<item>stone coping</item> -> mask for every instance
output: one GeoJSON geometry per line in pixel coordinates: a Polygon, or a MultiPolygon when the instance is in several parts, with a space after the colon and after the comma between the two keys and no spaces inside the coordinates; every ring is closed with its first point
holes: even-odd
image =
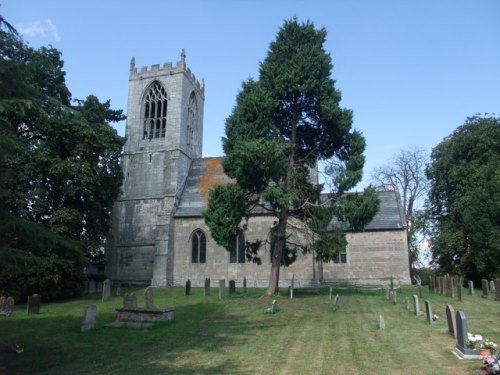
{"type": "Polygon", "coordinates": [[[153,309],[149,308],[143,308],[139,307],[135,308],[122,308],[124,307],[115,309],[116,311],[121,312],[140,313],[159,314],[161,313],[172,312],[175,310],[161,309],[157,308],[153,309]]]}

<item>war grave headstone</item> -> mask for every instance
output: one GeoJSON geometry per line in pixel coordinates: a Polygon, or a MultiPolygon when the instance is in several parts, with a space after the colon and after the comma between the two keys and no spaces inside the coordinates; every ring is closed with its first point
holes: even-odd
{"type": "Polygon", "coordinates": [[[37,294],[35,294],[31,296],[28,296],[27,303],[27,313],[30,314],[40,314],[41,296],[37,294]]]}
{"type": "Polygon", "coordinates": [[[88,305],[84,307],[83,312],[83,321],[81,327],[81,332],[82,332],[88,331],[95,328],[96,318],[96,313],[97,309],[96,305],[88,305]]]}
{"type": "Polygon", "coordinates": [[[455,348],[455,352],[460,358],[467,359],[480,359],[481,357],[478,350],[469,349],[467,346],[468,336],[468,326],[467,319],[463,311],[457,311],[456,315],[457,333],[456,337],[457,341],[455,348]]]}
{"type": "Polygon", "coordinates": [[[102,297],[102,301],[104,302],[109,300],[111,296],[111,282],[110,280],[106,280],[103,282],[102,297]]]}
{"type": "Polygon", "coordinates": [[[236,293],[236,284],[235,280],[230,280],[229,283],[229,294],[232,295],[236,293]]]}
{"type": "Polygon", "coordinates": [[[496,293],[495,283],[494,280],[490,280],[489,283],[489,292],[494,293],[496,293]]]}
{"type": "Polygon", "coordinates": [[[428,323],[431,324],[433,323],[433,319],[432,306],[430,301],[426,300],[425,299],[426,316],[428,323]]]}
{"type": "Polygon", "coordinates": [[[187,280],[185,284],[185,296],[189,296],[191,293],[191,281],[189,280],[187,280]]]}
{"type": "Polygon", "coordinates": [[[457,326],[456,323],[456,314],[454,309],[452,305],[447,305],[446,308],[446,312],[448,327],[449,332],[452,336],[456,337],[457,326]]]}
{"type": "Polygon", "coordinates": [[[495,300],[500,301],[500,279],[496,278],[498,279],[495,279],[496,289],[495,300]]]}
{"type": "Polygon", "coordinates": [[[1,296],[0,299],[0,316],[9,316],[12,312],[15,303],[14,298],[10,296],[6,298],[5,296],[1,296]]]}
{"type": "Polygon", "coordinates": [[[413,295],[414,309],[414,314],[417,316],[423,315],[423,313],[424,312],[420,311],[419,304],[419,299],[417,295],[413,295]]]}
{"type": "Polygon", "coordinates": [[[482,298],[488,298],[489,287],[488,286],[488,280],[484,279],[481,280],[482,288],[482,298]]]}
{"type": "Polygon", "coordinates": [[[468,284],[469,295],[474,295],[474,286],[473,281],[470,281],[469,279],[468,284]]]}
{"type": "Polygon", "coordinates": [[[225,279],[220,279],[219,282],[219,299],[223,299],[225,294],[225,279]]]}
{"type": "Polygon", "coordinates": [[[211,283],[210,278],[205,278],[204,285],[204,296],[210,296],[210,290],[211,286],[210,285],[211,283]]]}
{"type": "Polygon", "coordinates": [[[386,326],[385,320],[384,319],[382,315],[379,315],[379,329],[381,330],[385,330],[386,326]]]}

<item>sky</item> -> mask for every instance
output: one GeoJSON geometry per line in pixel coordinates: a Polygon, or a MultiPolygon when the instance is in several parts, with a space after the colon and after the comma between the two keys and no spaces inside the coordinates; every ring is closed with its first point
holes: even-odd
{"type": "MultiPolygon", "coordinates": [[[[250,78],[258,79],[259,63],[265,59],[270,44],[285,20],[295,16],[300,22],[312,21],[316,28],[326,28],[327,38],[324,48],[332,57],[333,65],[332,76],[342,94],[341,106],[352,109],[354,114],[353,127],[362,132],[367,142],[364,176],[360,189],[368,184],[371,171],[379,166],[388,164],[393,155],[403,148],[421,147],[428,152],[465,121],[467,117],[479,113],[500,113],[500,0],[421,0],[417,1],[401,0],[309,0],[218,0],[153,1],[105,0],[66,1],[56,0],[0,0],[0,14],[17,29],[32,47],[51,45],[61,51],[68,88],[75,99],[83,99],[89,95],[96,95],[101,101],[110,100],[113,109],[127,109],[128,80],[131,57],[135,57],[137,67],[179,61],[182,48],[186,50],[186,63],[199,80],[205,80],[204,133],[203,156],[221,156],[225,119],[230,115],[242,82],[250,78]]],[[[124,135],[125,121],[116,126],[119,134],[124,135]]]]}

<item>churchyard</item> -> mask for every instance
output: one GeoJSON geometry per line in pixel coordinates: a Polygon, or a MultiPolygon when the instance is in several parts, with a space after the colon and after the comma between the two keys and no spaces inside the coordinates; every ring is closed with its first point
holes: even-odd
{"type": "Polygon", "coordinates": [[[210,295],[204,295],[204,288],[184,287],[153,289],[154,303],[150,294],[144,295],[145,287],[120,287],[120,297],[112,287],[111,294],[96,292],[78,299],[54,303],[44,303],[42,297],[39,312],[28,313],[26,304],[16,304],[9,316],[0,316],[0,343],[10,339],[22,348],[22,353],[10,353],[3,350],[0,354],[0,373],[15,374],[129,374],[145,373],[178,374],[436,374],[483,374],[480,360],[460,360],[452,353],[456,340],[450,335],[446,314],[446,305],[452,305],[455,311],[465,311],[470,332],[478,333],[496,342],[500,342],[500,303],[494,295],[484,299],[479,288],[472,296],[463,288],[462,299],[429,292],[427,285],[422,288],[422,296],[418,298],[422,314],[414,314],[414,296],[419,296],[418,287],[405,287],[393,293],[379,289],[328,287],[317,290],[303,290],[296,284],[292,300],[284,287],[280,296],[264,296],[265,290],[250,288],[244,294],[242,283],[235,283],[236,292],[230,295],[227,283],[223,299],[219,292],[219,281],[211,282],[210,295]],[[124,296],[131,292],[135,292],[138,306],[149,306],[176,311],[174,320],[147,328],[113,328],[105,326],[116,322],[116,309],[124,307],[124,296]],[[88,305],[96,305],[96,327],[83,330],[83,310],[88,305]],[[431,321],[426,317],[426,301],[432,305],[432,313],[440,318],[431,321]]]}

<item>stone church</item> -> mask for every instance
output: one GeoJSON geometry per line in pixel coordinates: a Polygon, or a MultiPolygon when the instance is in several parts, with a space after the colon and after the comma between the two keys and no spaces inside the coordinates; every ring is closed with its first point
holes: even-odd
{"type": "MultiPolygon", "coordinates": [[[[202,158],[204,91],[204,81],[200,83],[186,65],[184,49],[176,65],[169,63],[136,69],[134,57],[130,64],[126,141],[122,163],[124,175],[122,191],[114,206],[111,233],[108,240],[106,270],[107,277],[116,282],[163,286],[184,284],[188,279],[195,285],[202,285],[205,278],[241,281],[245,276],[249,286],[267,286],[271,262],[269,246],[264,246],[261,252],[262,265],[245,262],[244,240],[268,240],[274,218],[265,214],[256,214],[250,218],[247,230],[236,239],[233,248],[228,251],[215,244],[201,215],[207,203],[209,189],[216,184],[229,181],[221,166],[222,158],[202,158]]],[[[386,284],[392,275],[401,284],[410,284],[407,239],[404,215],[399,195],[396,191],[379,191],[381,204],[379,212],[363,232],[347,234],[348,248],[332,262],[315,261],[314,254],[300,255],[293,265],[281,269],[281,281],[288,284],[288,278],[293,274],[297,285],[316,285],[323,282],[370,284],[386,284]]],[[[298,232],[297,239],[304,240],[298,232]]]]}

